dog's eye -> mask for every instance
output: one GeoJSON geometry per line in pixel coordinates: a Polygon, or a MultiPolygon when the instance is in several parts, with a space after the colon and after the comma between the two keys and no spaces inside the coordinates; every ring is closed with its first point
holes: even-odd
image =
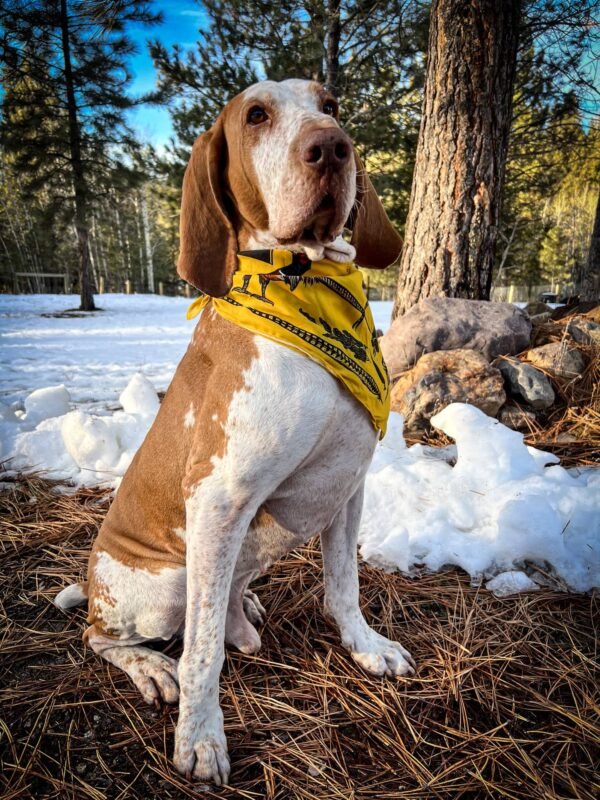
{"type": "Polygon", "coordinates": [[[258,106],[254,106],[249,110],[247,118],[248,123],[252,125],[258,125],[266,121],[269,118],[264,109],[258,106]]]}
{"type": "Polygon", "coordinates": [[[334,100],[329,99],[324,102],[322,110],[324,114],[335,116],[337,112],[337,105],[334,100]]]}

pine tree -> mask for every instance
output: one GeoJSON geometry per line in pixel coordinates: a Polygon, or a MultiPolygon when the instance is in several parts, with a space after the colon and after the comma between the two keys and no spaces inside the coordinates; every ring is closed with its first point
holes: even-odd
{"type": "Polygon", "coordinates": [[[598,103],[598,88],[593,86],[593,62],[590,57],[600,43],[600,31],[593,21],[600,9],[599,0],[554,0],[550,2],[526,0],[522,20],[513,106],[513,115],[497,245],[494,286],[509,282],[530,285],[555,281],[579,284],[582,263],[578,243],[588,237],[588,187],[599,164],[597,136],[590,122],[591,111],[598,103]],[[567,214],[560,207],[570,205],[572,211],[567,214]]]}
{"type": "Polygon", "coordinates": [[[150,4],[139,0],[120,0],[109,3],[92,0],[32,0],[26,4],[18,0],[8,0],[4,5],[1,51],[3,93],[0,141],[30,193],[51,184],[67,207],[77,235],[81,310],[94,310],[89,240],[92,187],[105,184],[121,153],[136,145],[125,119],[125,112],[139,101],[125,94],[131,79],[128,62],[136,47],[124,31],[128,23],[155,24],[162,18],[150,10],[150,4]]]}
{"type": "Polygon", "coordinates": [[[483,299],[489,297],[494,249],[511,120],[511,108],[520,14],[520,0],[434,0],[431,15],[427,77],[412,193],[393,316],[402,313],[423,297],[442,295],[483,299]]]}
{"type": "MultiPolygon", "coordinates": [[[[513,166],[525,166],[521,174],[509,172],[508,180],[521,191],[531,176],[531,166],[542,156],[538,145],[548,148],[545,164],[564,156],[565,145],[582,132],[572,116],[582,105],[581,90],[591,90],[586,63],[591,41],[599,37],[592,22],[592,8],[598,9],[598,0],[434,0],[432,6],[427,78],[417,157],[394,313],[399,315],[421,298],[436,295],[489,299],[502,200],[504,174],[510,140],[513,166]]],[[[504,271],[507,251],[513,248],[520,225],[525,250],[529,249],[532,233],[523,223],[535,224],[544,209],[541,202],[528,218],[515,218],[503,234],[501,265],[504,271]]],[[[546,192],[565,174],[560,164],[552,163],[553,173],[535,169],[537,180],[546,184],[546,192]]],[[[539,269],[540,247],[526,256],[539,269]]]]}
{"type": "Polygon", "coordinates": [[[581,285],[581,299],[587,301],[598,301],[600,298],[600,192],[596,204],[594,220],[587,260],[583,274],[581,285]]]}

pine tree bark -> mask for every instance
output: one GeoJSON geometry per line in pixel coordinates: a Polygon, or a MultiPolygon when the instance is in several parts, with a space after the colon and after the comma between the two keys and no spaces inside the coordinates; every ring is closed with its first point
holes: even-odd
{"type": "Polygon", "coordinates": [[[327,29],[325,83],[335,95],[339,92],[338,80],[339,76],[339,52],[341,33],[341,23],[340,12],[341,0],[328,0],[327,7],[327,29]]]}
{"type": "Polygon", "coordinates": [[[89,231],[87,221],[88,192],[81,152],[81,133],[77,113],[77,105],[73,79],[69,35],[69,22],[67,0],[60,0],[61,41],[63,54],[65,86],[66,91],[70,154],[75,198],[75,226],[78,244],[79,256],[80,309],[84,311],[94,311],[95,307],[90,275],[89,231]]]}
{"type": "Polygon", "coordinates": [[[146,187],[144,187],[141,193],[141,203],[143,230],[147,283],[148,292],[155,293],[154,271],[153,254],[151,241],[148,208],[146,193],[146,187]]]}
{"type": "Polygon", "coordinates": [[[512,94],[515,75],[521,0],[434,0],[431,11],[426,85],[411,196],[393,317],[403,313],[422,298],[436,295],[488,300],[491,286],[493,260],[512,111],[512,94]]]}
{"type": "Polygon", "coordinates": [[[594,222],[587,261],[585,267],[580,289],[580,299],[586,301],[596,301],[600,300],[600,193],[599,193],[597,202],[594,222]]]}

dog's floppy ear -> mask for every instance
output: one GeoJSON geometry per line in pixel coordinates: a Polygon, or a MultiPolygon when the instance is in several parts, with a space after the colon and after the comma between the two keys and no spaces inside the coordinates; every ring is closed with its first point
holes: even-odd
{"type": "Polygon", "coordinates": [[[352,229],[351,243],[356,249],[356,263],[364,268],[384,269],[392,264],[399,257],[402,247],[402,240],[400,236],[392,225],[374,188],[361,160],[355,151],[355,159],[357,174],[357,191],[355,207],[351,214],[348,226],[352,229]]]}
{"type": "Polygon", "coordinates": [[[235,232],[225,209],[223,198],[223,185],[225,165],[227,154],[222,117],[208,130],[195,141],[190,159],[184,175],[180,221],[180,250],[178,262],[178,274],[206,294],[217,297],[226,294],[230,287],[233,273],[237,266],[237,242],[235,232]]]}

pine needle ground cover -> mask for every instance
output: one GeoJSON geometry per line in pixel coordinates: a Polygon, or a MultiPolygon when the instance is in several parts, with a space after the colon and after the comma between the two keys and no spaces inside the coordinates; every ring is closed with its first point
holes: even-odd
{"type": "MultiPolygon", "coordinates": [[[[410,679],[375,679],[362,672],[340,645],[337,632],[322,610],[321,559],[317,540],[278,563],[256,588],[269,616],[261,632],[263,648],[257,657],[228,651],[220,686],[232,764],[231,787],[217,789],[187,782],[170,765],[177,709],[146,707],[127,677],[82,646],[85,611],[60,612],[51,602],[58,589],[83,575],[90,543],[108,507],[109,494],[85,489],[73,495],[57,494],[50,483],[30,478],[0,496],[2,540],[0,646],[0,798],[131,800],[155,798],[271,798],[296,800],[418,798],[596,798],[599,792],[600,726],[598,717],[597,596],[556,593],[548,589],[503,600],[471,585],[457,570],[411,579],[361,565],[361,601],[368,619],[376,629],[408,646],[418,663],[418,675],[410,679]]],[[[170,643],[166,651],[177,657],[181,644],[170,643]]]]}

